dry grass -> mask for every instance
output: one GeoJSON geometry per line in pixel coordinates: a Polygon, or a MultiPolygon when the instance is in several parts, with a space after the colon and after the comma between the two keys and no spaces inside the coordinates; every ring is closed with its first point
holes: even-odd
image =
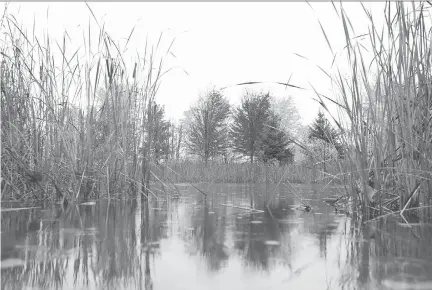
{"type": "Polygon", "coordinates": [[[160,165],[158,170],[154,170],[163,181],[164,177],[174,183],[184,183],[182,182],[195,183],[205,182],[212,183],[272,183],[276,184],[280,182],[299,183],[324,182],[341,183],[340,176],[335,176],[330,173],[338,170],[335,164],[329,162],[328,167],[327,174],[323,174],[323,172],[316,167],[312,167],[298,164],[298,165],[293,164],[284,166],[260,164],[260,163],[253,164],[247,163],[229,163],[209,162],[207,165],[201,162],[183,161],[177,162],[169,162],[160,165]]]}
{"type": "MultiPolygon", "coordinates": [[[[360,173],[358,177],[363,188],[359,195],[365,217],[369,215],[369,202],[365,195],[369,181],[378,192],[375,197],[381,212],[389,206],[389,201],[399,209],[408,209],[429,203],[432,197],[432,131],[431,120],[432,116],[431,39],[430,5],[424,2],[414,3],[387,3],[384,13],[386,21],[384,27],[377,27],[370,12],[364,9],[364,13],[369,20],[369,32],[366,43],[356,38],[348,16],[342,6],[337,10],[346,38],[346,51],[351,74],[345,79],[339,72],[332,80],[338,87],[339,95],[336,100],[317,94],[321,104],[328,111],[325,102],[330,100],[338,106],[339,116],[333,116],[340,129],[344,130],[343,143],[350,149],[347,156],[353,171],[360,173]],[[366,62],[366,47],[373,51],[372,63],[366,62]],[[377,71],[372,82],[370,71],[377,71]]],[[[352,185],[357,177],[352,175],[352,185]]]]}
{"type": "Polygon", "coordinates": [[[6,11],[1,20],[1,27],[4,37],[1,49],[2,58],[1,69],[1,155],[2,198],[16,198],[62,199],[64,203],[96,196],[131,193],[135,195],[148,186],[149,172],[149,147],[152,141],[147,137],[152,125],[151,109],[163,74],[163,59],[155,56],[156,48],[146,44],[144,55],[138,55],[135,62],[126,63],[121,53],[127,47],[119,47],[102,27],[90,23],[79,50],[73,51],[67,47],[70,42],[66,31],[60,43],[46,35],[41,39],[28,33],[16,22],[15,17],[6,11]],[[91,39],[96,31],[98,39],[91,39]],[[98,48],[93,52],[96,42],[98,48]]]}

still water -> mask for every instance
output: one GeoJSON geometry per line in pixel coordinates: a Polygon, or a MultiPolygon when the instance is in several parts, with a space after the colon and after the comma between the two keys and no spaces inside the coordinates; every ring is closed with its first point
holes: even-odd
{"type": "Polygon", "coordinates": [[[1,289],[177,289],[181,290],[222,289],[275,289],[432,289],[432,224],[416,223],[409,226],[394,218],[372,222],[362,226],[346,214],[337,212],[323,201],[321,197],[339,193],[339,188],[282,185],[276,190],[270,185],[199,184],[199,187],[209,194],[206,199],[201,193],[187,185],[179,185],[180,197],[170,198],[159,193],[160,198],[148,201],[111,199],[77,205],[64,212],[57,206],[43,206],[2,202],[1,225],[1,289]],[[313,208],[308,212],[301,210],[299,196],[313,208]],[[265,205],[274,191],[274,198],[267,209],[265,205]],[[256,211],[248,210],[253,205],[256,211]]]}

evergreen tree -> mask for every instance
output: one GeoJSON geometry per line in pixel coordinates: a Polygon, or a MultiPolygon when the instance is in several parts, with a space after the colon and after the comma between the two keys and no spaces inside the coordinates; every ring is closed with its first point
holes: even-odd
{"type": "Polygon", "coordinates": [[[335,144],[338,136],[337,132],[330,124],[321,110],[320,109],[317,116],[312,125],[309,129],[309,138],[311,139],[313,138],[321,140],[329,144],[335,144]]]}
{"type": "Polygon", "coordinates": [[[153,107],[153,131],[152,129],[153,150],[152,150],[157,163],[163,158],[167,158],[170,149],[169,138],[170,135],[169,128],[170,125],[168,121],[165,120],[165,115],[164,106],[159,105],[155,103],[153,107]]]}
{"type": "Polygon", "coordinates": [[[338,138],[338,132],[334,129],[326,118],[323,112],[320,110],[312,125],[309,128],[309,133],[308,135],[309,139],[313,139],[322,141],[323,145],[323,167],[325,173],[326,171],[325,163],[326,157],[326,150],[328,153],[327,146],[329,145],[333,146],[337,150],[340,158],[343,153],[343,149],[341,145],[339,145],[338,138]]]}
{"type": "Polygon", "coordinates": [[[291,148],[287,148],[288,144],[290,143],[286,134],[281,128],[280,119],[274,112],[271,112],[267,123],[265,127],[265,137],[262,141],[261,146],[262,154],[262,158],[263,162],[266,163],[273,160],[277,160],[281,164],[286,164],[292,162],[294,155],[291,148]]]}
{"type": "Polygon", "coordinates": [[[251,163],[254,163],[254,158],[259,152],[262,141],[265,137],[264,123],[268,120],[270,112],[270,97],[269,93],[265,94],[260,93],[246,92],[242,99],[241,105],[235,109],[234,114],[233,123],[231,127],[230,134],[233,145],[233,150],[236,152],[249,157],[251,163]]]}

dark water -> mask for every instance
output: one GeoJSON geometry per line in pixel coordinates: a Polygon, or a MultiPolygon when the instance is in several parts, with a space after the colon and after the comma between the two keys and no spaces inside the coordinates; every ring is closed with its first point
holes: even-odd
{"type": "Polygon", "coordinates": [[[396,219],[381,220],[362,227],[347,215],[337,212],[321,200],[321,196],[337,193],[338,189],[311,188],[306,186],[289,189],[284,186],[278,189],[269,210],[264,206],[275,186],[266,185],[200,185],[210,196],[206,199],[195,190],[187,186],[180,186],[182,197],[153,199],[146,204],[136,200],[107,200],[75,206],[65,213],[58,207],[10,210],[11,207],[30,207],[26,205],[2,203],[1,224],[1,289],[9,289],[237,289],[432,289],[432,225],[416,223],[408,227],[396,219]],[[312,205],[312,211],[306,212],[295,208],[300,203],[293,193],[311,200],[304,201],[312,205]],[[251,203],[263,212],[253,212],[236,207],[250,207],[251,203]],[[252,202],[250,196],[255,196],[252,202]]]}

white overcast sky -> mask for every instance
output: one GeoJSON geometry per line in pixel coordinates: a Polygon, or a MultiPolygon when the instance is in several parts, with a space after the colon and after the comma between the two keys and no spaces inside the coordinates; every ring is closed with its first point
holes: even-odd
{"type": "MultiPolygon", "coordinates": [[[[106,31],[115,39],[126,39],[136,24],[135,32],[128,46],[130,51],[144,51],[146,34],[152,43],[156,44],[160,33],[164,32],[164,39],[168,43],[175,38],[172,50],[176,57],[167,57],[164,67],[179,67],[187,71],[189,76],[179,69],[174,70],[166,76],[157,97],[158,101],[165,105],[168,117],[178,119],[197,98],[198,94],[210,86],[222,87],[246,81],[285,82],[291,77],[290,83],[306,88],[305,91],[273,85],[249,86],[257,90],[270,90],[276,96],[293,96],[304,124],[308,124],[317,113],[318,104],[311,98],[315,96],[310,83],[321,93],[333,97],[329,79],[318,69],[317,65],[327,70],[331,70],[332,56],[317,20],[320,19],[332,45],[334,51],[341,51],[345,44],[342,22],[335,12],[331,3],[311,3],[313,11],[306,2],[288,3],[114,3],[100,3],[90,2],[89,4],[100,23],[105,22],[106,31]],[[308,60],[297,57],[296,53],[308,58],[308,60]]],[[[10,3],[8,10],[27,31],[32,31],[34,17],[37,31],[48,28],[50,36],[61,39],[65,28],[74,41],[82,42],[82,32],[87,29],[90,17],[90,13],[85,3],[79,3],[10,3]],[[47,21],[47,10],[49,6],[49,12],[47,21]]],[[[360,3],[345,3],[344,7],[351,19],[356,35],[367,33],[368,23],[360,3]]],[[[245,87],[237,87],[224,90],[226,95],[232,104],[238,104],[245,87]]],[[[383,14],[384,3],[366,2],[365,5],[379,21],[383,14]]]]}

